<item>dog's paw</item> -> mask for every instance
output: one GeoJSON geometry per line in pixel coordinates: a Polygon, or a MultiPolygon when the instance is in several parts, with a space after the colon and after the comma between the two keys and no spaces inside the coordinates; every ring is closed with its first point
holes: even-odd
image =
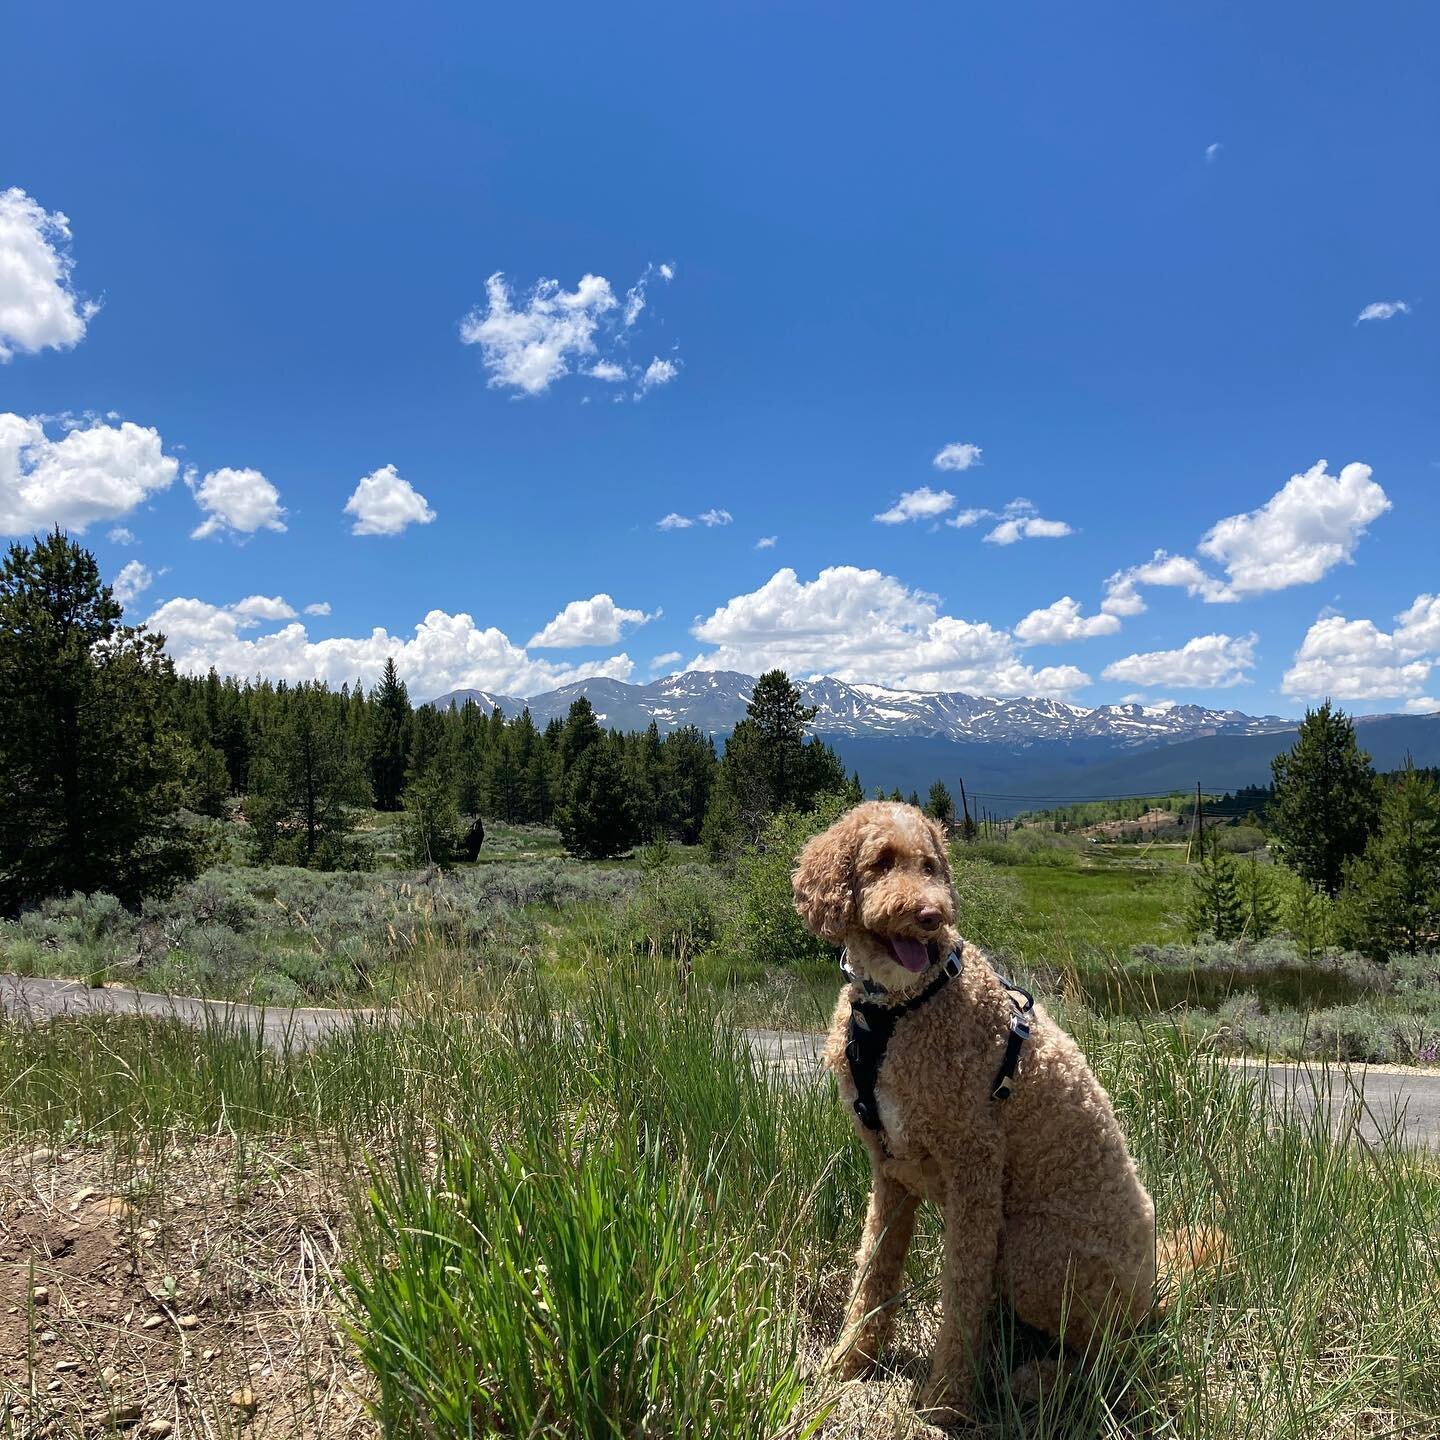
{"type": "Polygon", "coordinates": [[[951,1378],[933,1376],[917,1388],[913,1404],[917,1415],[930,1425],[945,1428],[962,1424],[971,1418],[971,1412],[961,1390],[951,1378]]]}
{"type": "Polygon", "coordinates": [[[1039,1358],[1025,1362],[1011,1372],[1009,1378],[1009,1389],[1011,1397],[1018,1406],[1039,1406],[1047,1395],[1054,1391],[1059,1381],[1060,1369],[1058,1361],[1052,1358],[1039,1358]]]}
{"type": "Polygon", "coordinates": [[[867,1380],[875,1374],[876,1360],[858,1341],[842,1341],[832,1348],[822,1365],[822,1372],[832,1379],[843,1382],[867,1380]]]}

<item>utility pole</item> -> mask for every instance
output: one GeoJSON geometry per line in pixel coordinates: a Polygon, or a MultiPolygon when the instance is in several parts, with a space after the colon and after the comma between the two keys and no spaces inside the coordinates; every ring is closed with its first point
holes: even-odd
{"type": "Polygon", "coordinates": [[[967,794],[963,777],[958,780],[961,795],[963,819],[961,829],[962,840],[967,843],[974,838],[975,828],[969,811],[967,794]]]}
{"type": "Polygon", "coordinates": [[[1196,785],[1194,822],[1192,828],[1192,837],[1191,844],[1187,851],[1187,862],[1192,862],[1196,859],[1197,855],[1203,858],[1203,802],[1200,782],[1197,780],[1196,785]]]}

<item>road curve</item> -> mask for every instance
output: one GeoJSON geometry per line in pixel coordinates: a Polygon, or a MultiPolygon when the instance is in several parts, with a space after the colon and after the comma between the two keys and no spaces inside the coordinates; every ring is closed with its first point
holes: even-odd
{"type": "MultiPolygon", "coordinates": [[[[80,982],[0,974],[0,1012],[13,1020],[36,1022],[67,1015],[143,1016],[175,1020],[198,1028],[212,1022],[255,1031],[274,1049],[309,1047],[359,1021],[385,1020],[388,1012],[374,1010],[255,1006],[233,1002],[168,996],[123,988],[92,988],[80,982]]],[[[1337,1133],[1353,1124],[1367,1142],[1392,1135],[1406,1143],[1440,1150],[1440,1071],[1385,1069],[1315,1064],[1304,1066],[1252,1059],[1236,1062],[1246,1075],[1268,1085],[1278,1101],[1288,1098],[1308,1114],[1323,1104],[1337,1133]]],[[[781,1072],[799,1075],[815,1070],[822,1037],[808,1032],[750,1029],[744,1033],[756,1056],[781,1072]]]]}

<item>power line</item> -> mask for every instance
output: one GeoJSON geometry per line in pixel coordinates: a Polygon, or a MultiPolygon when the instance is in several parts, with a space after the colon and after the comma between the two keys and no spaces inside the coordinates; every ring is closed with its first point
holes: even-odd
{"type": "MultiPolygon", "coordinates": [[[[1188,787],[1176,787],[1169,790],[1152,789],[1140,792],[1051,794],[1027,794],[970,790],[971,797],[998,800],[1050,801],[1054,802],[1075,803],[1121,799],[1148,799],[1188,798],[1188,787]]],[[[1207,794],[1223,794],[1232,792],[1235,786],[1204,787],[1207,794]]]]}

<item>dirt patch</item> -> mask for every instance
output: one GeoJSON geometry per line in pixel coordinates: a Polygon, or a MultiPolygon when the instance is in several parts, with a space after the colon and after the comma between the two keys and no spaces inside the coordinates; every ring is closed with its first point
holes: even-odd
{"type": "Polygon", "coordinates": [[[324,1186],[293,1152],[209,1141],[154,1156],[142,1150],[124,1159],[100,1147],[30,1148],[0,1154],[0,1432],[86,1437],[117,1430],[148,1436],[370,1436],[378,1433],[365,1407],[368,1380],[344,1332],[337,1289],[338,1233],[344,1221],[324,1186]]]}

